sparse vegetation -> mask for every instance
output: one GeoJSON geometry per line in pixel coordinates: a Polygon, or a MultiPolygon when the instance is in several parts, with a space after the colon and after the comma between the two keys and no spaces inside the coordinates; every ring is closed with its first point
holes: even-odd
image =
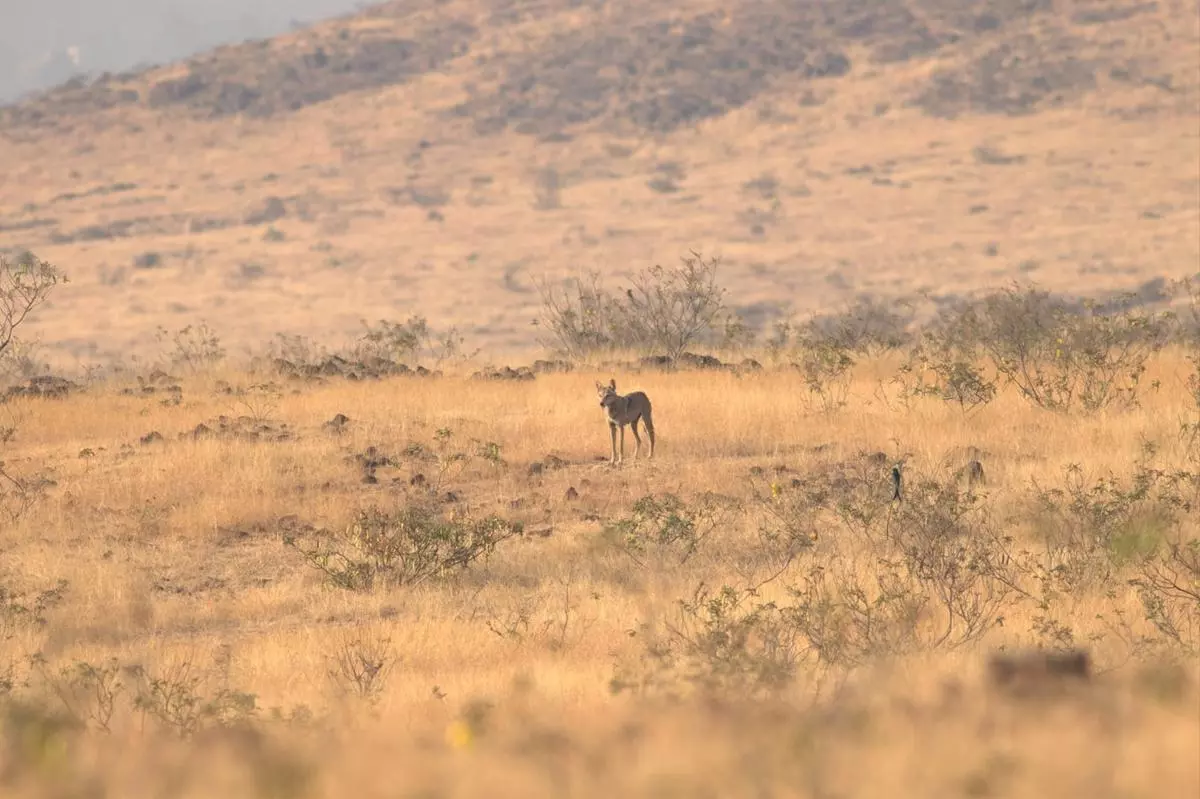
{"type": "Polygon", "coordinates": [[[8,357],[18,329],[35,309],[45,302],[55,287],[66,282],[66,276],[56,267],[28,252],[14,258],[0,252],[0,360],[8,357]]]}
{"type": "Polygon", "coordinates": [[[623,289],[614,292],[606,288],[599,272],[590,272],[573,281],[571,290],[563,290],[544,281],[539,286],[543,303],[542,313],[535,322],[545,334],[544,343],[566,357],[585,359],[604,353],[626,350],[677,358],[695,344],[720,347],[744,335],[744,327],[725,303],[725,289],[717,283],[719,261],[693,252],[674,267],[651,266],[634,274],[623,289]]]}
{"type": "Polygon", "coordinates": [[[0,793],[7,797],[228,795],[299,799],[340,796],[993,796],[1198,795],[1200,629],[1200,288],[1162,277],[1196,265],[1196,31],[1183,4],[882,2],[614,8],[608,3],[382,5],[269,42],[249,42],[158,69],[86,78],[0,110],[0,369],[0,549],[0,793]],[[656,457],[611,465],[594,379],[655,397],[656,457]],[[520,346],[530,307],[545,350],[505,364],[491,348],[520,346]],[[56,260],[85,276],[77,292],[23,247],[53,246],[56,260]],[[595,264],[573,281],[528,283],[540,271],[595,264]],[[107,370],[67,381],[69,358],[107,370]],[[1014,269],[1039,282],[987,289],[1014,269]],[[1035,115],[1053,107],[1056,133],[1047,139],[1035,115]],[[250,361],[246,344],[287,328],[250,361]]]}

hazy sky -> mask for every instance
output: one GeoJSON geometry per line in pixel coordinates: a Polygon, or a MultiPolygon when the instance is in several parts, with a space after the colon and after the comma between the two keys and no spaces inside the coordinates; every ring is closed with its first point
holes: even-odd
{"type": "Polygon", "coordinates": [[[311,22],[349,12],[368,4],[359,0],[0,0],[0,102],[13,100],[22,92],[49,87],[66,79],[75,71],[121,71],[142,63],[164,63],[224,43],[271,36],[287,30],[292,22],[311,22]],[[67,48],[77,48],[78,68],[74,67],[67,48]]]}

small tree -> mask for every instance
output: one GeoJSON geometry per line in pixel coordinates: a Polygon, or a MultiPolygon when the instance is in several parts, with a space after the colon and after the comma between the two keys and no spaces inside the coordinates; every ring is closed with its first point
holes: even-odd
{"type": "Polygon", "coordinates": [[[31,253],[27,252],[15,259],[0,254],[0,357],[4,356],[13,343],[16,330],[36,307],[42,304],[56,285],[67,282],[66,277],[53,265],[36,257],[31,253]]]}
{"type": "Polygon", "coordinates": [[[717,284],[716,276],[719,260],[715,258],[705,260],[700,254],[694,252],[681,259],[681,265],[669,269],[656,265],[635,276],[620,306],[623,326],[630,333],[634,343],[643,348],[651,347],[673,358],[679,357],[692,343],[702,339],[721,329],[729,314],[724,303],[725,290],[717,284]]]}

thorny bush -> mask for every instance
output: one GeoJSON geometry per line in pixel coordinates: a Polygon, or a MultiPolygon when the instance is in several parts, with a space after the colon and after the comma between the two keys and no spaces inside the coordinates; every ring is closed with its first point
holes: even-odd
{"type": "Polygon", "coordinates": [[[1168,342],[1169,326],[1167,317],[1138,309],[1128,297],[1103,305],[1088,300],[1077,306],[1042,290],[1013,286],[989,295],[961,310],[956,325],[963,359],[970,363],[977,352],[982,354],[1002,380],[1017,387],[1023,396],[1043,409],[1066,412],[1078,408],[1090,413],[1108,407],[1130,407],[1137,404],[1140,384],[1148,359],[1168,342]]]}
{"type": "Polygon", "coordinates": [[[283,543],[299,552],[308,563],[323,573],[332,585],[352,591],[366,591],[382,584],[411,586],[467,568],[490,555],[500,543],[522,532],[522,525],[493,515],[480,518],[463,517],[431,502],[411,504],[395,510],[372,508],[359,511],[351,524],[337,531],[316,530],[304,540],[292,535],[285,536],[283,543]]]}
{"type": "Polygon", "coordinates": [[[705,259],[701,254],[692,252],[675,267],[651,266],[634,273],[624,290],[614,293],[605,288],[599,272],[587,272],[573,282],[571,290],[561,290],[543,281],[538,287],[543,305],[541,316],[533,322],[544,332],[543,344],[570,358],[583,360],[604,352],[627,349],[677,358],[692,345],[733,346],[741,344],[749,335],[747,329],[725,303],[725,290],[717,283],[718,259],[705,259]]]}

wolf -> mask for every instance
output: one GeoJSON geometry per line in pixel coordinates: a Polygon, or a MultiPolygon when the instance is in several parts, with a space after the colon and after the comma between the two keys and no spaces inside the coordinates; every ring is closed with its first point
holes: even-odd
{"type": "Polygon", "coordinates": [[[652,416],[651,402],[645,393],[637,391],[624,396],[617,394],[615,378],[607,385],[595,382],[600,406],[604,409],[610,429],[612,444],[612,456],[611,463],[615,465],[623,461],[625,425],[630,425],[636,441],[635,459],[639,458],[642,440],[638,430],[639,420],[644,422],[650,443],[650,458],[653,458],[655,443],[655,432],[652,416]],[[618,457],[617,442],[618,427],[620,431],[620,453],[618,457]]]}

